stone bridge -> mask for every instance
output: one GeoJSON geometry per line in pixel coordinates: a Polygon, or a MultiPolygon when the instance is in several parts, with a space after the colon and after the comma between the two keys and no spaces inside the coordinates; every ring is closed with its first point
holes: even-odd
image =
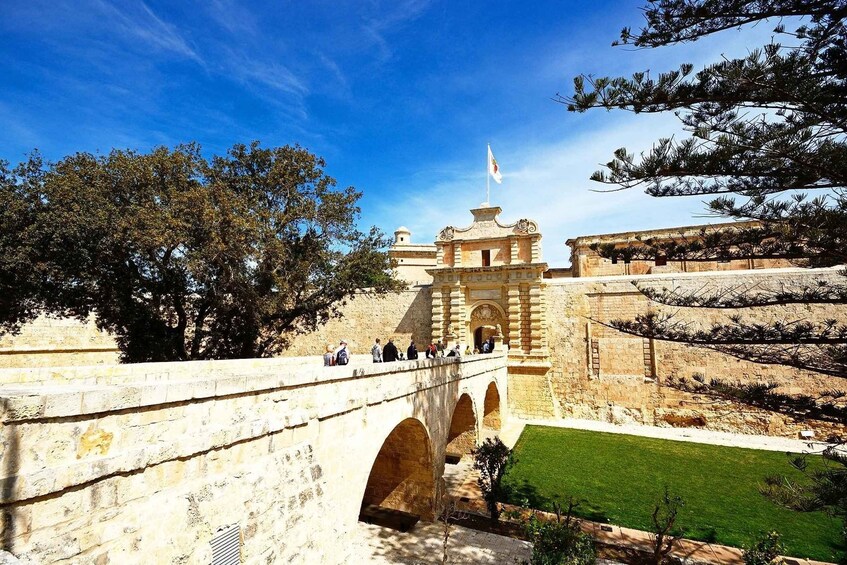
{"type": "Polygon", "coordinates": [[[234,544],[245,563],[349,563],[351,542],[362,504],[374,504],[412,512],[428,520],[444,487],[442,478],[446,455],[467,453],[484,433],[495,433],[507,411],[507,373],[504,353],[376,365],[356,356],[348,367],[321,367],[319,357],[8,370],[0,371],[0,395],[3,405],[2,454],[2,546],[26,563],[211,563],[234,544]]]}

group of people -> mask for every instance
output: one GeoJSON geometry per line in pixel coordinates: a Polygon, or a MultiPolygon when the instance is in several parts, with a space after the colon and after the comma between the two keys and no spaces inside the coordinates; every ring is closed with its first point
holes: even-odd
{"type": "MultiPolygon", "coordinates": [[[[393,362],[403,360],[413,360],[419,358],[419,353],[413,337],[404,355],[394,343],[394,338],[390,338],[383,348],[380,338],[376,338],[371,350],[373,363],[393,362]]],[[[338,347],[334,349],[328,344],[324,356],[324,366],[345,365],[349,363],[350,355],[347,342],[341,339],[338,347]]],[[[457,343],[453,348],[448,348],[448,342],[439,340],[431,343],[424,348],[425,358],[450,357],[458,357],[462,355],[461,346],[457,343]]],[[[482,343],[482,353],[490,353],[494,351],[494,337],[492,336],[482,343]]],[[[471,351],[468,345],[465,350],[465,354],[479,353],[478,348],[471,351]]]]}

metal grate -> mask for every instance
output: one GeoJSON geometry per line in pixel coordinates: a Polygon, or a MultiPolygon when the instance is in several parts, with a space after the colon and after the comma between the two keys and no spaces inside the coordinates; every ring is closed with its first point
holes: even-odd
{"type": "Polygon", "coordinates": [[[241,543],[240,526],[237,524],[220,528],[210,542],[212,553],[211,565],[241,565],[241,543]]]}

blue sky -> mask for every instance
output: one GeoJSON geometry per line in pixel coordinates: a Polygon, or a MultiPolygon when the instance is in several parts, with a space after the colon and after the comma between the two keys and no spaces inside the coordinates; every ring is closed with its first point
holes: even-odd
{"type": "MultiPolygon", "coordinates": [[[[361,226],[377,225],[390,235],[401,223],[412,229],[414,242],[431,242],[442,226],[470,224],[469,210],[485,200],[486,145],[489,141],[505,176],[502,185],[492,184],[491,204],[502,206],[504,222],[526,217],[539,221],[546,260],[553,266],[566,266],[569,255],[564,240],[574,236],[704,222],[701,199],[655,199],[635,191],[601,195],[588,177],[622,145],[635,152],[647,149],[656,138],[679,131],[674,116],[635,116],[624,112],[572,114],[550,99],[558,92],[568,95],[575,74],[626,74],[639,70],[667,70],[686,60],[699,66],[722,55],[740,54],[760,43],[736,32],[691,45],[651,51],[609,47],[622,27],[641,25],[640,1],[563,2],[315,1],[241,2],[222,0],[190,2],[20,1],[4,2],[0,31],[0,157],[15,163],[36,147],[50,160],[78,151],[107,151],[113,147],[147,150],[155,146],[198,140],[210,156],[236,143],[257,139],[266,145],[297,143],[326,158],[328,174],[363,191],[361,226]]],[[[769,36],[762,28],[753,35],[769,36]]]]}

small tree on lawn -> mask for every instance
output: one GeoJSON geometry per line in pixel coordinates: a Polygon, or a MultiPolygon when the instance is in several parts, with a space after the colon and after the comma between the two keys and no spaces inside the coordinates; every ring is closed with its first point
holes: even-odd
{"type": "Polygon", "coordinates": [[[496,523],[500,514],[500,507],[498,501],[501,490],[501,482],[509,457],[509,450],[498,437],[488,438],[477,448],[473,450],[474,460],[474,468],[479,471],[478,484],[481,490],[492,520],[496,523]]]}
{"type": "Polygon", "coordinates": [[[650,534],[652,553],[648,561],[651,565],[659,565],[666,563],[672,550],[683,535],[682,530],[676,527],[679,512],[684,505],[683,499],[678,496],[672,496],[666,485],[663,495],[655,505],[651,517],[652,532],[650,534]]]}

